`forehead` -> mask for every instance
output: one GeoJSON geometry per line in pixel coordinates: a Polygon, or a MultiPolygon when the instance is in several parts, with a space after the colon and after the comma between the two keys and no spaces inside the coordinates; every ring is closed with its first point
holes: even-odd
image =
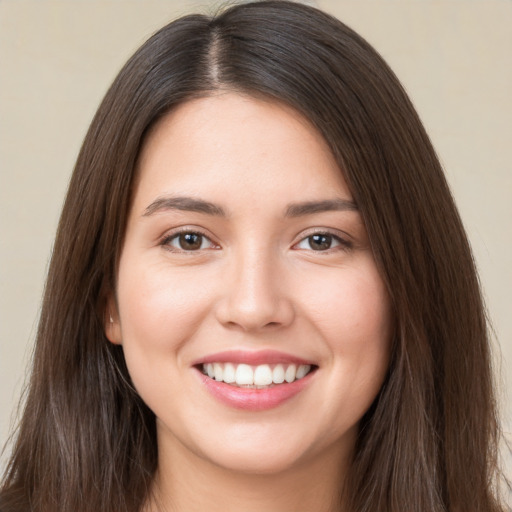
{"type": "Polygon", "coordinates": [[[326,142],[317,130],[297,111],[281,103],[229,92],[189,101],[178,106],[155,125],[148,135],[139,157],[135,199],[151,200],[154,195],[165,194],[207,195],[210,200],[221,202],[238,200],[242,203],[267,198],[271,194],[274,202],[281,197],[285,200],[310,200],[350,196],[341,172],[326,142]]]}

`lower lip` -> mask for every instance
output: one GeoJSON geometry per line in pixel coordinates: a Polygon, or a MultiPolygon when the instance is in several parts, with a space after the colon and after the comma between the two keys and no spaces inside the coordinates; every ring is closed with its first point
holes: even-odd
{"type": "Polygon", "coordinates": [[[207,390],[217,399],[223,403],[231,407],[248,411],[259,411],[268,410],[277,407],[290,399],[302,391],[310,382],[312,377],[315,372],[311,372],[304,377],[291,383],[285,383],[262,389],[237,387],[220,381],[216,381],[205,375],[198,370],[199,375],[207,390]]]}

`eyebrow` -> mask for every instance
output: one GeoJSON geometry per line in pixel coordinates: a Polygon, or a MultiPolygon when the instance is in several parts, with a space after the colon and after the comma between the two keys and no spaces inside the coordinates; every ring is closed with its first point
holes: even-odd
{"type": "Polygon", "coordinates": [[[358,208],[355,202],[349,200],[338,198],[338,199],[314,201],[299,203],[292,203],[287,207],[285,215],[288,217],[295,217],[329,211],[358,211],[358,208]]]}
{"type": "MultiPolygon", "coordinates": [[[[227,217],[226,213],[222,207],[213,203],[201,199],[179,196],[181,197],[160,197],[154,200],[145,210],[143,216],[148,216],[161,211],[172,210],[191,211],[205,214],[215,216],[227,217]]],[[[288,205],[285,212],[285,217],[296,217],[329,211],[358,211],[357,205],[353,201],[339,198],[335,199],[294,203],[288,205]]]]}
{"type": "Polygon", "coordinates": [[[209,215],[226,217],[225,211],[219,206],[203,200],[190,197],[160,197],[151,203],[145,210],[143,216],[149,216],[159,211],[172,210],[192,211],[209,215]]]}

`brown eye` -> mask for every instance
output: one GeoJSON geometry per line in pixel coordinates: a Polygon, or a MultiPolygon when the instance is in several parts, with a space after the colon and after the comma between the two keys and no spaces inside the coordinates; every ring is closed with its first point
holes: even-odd
{"type": "Polygon", "coordinates": [[[309,246],[312,250],[318,251],[322,251],[330,249],[332,245],[333,239],[332,235],[320,234],[310,235],[307,239],[309,246]]]}
{"type": "Polygon", "coordinates": [[[335,235],[325,232],[321,232],[317,233],[314,233],[302,239],[299,243],[294,246],[296,249],[319,252],[326,252],[333,249],[350,249],[351,245],[349,242],[335,235]]]}
{"type": "Polygon", "coordinates": [[[214,244],[205,236],[200,233],[194,232],[183,232],[168,237],[163,241],[162,245],[167,246],[170,250],[191,252],[205,249],[214,248],[214,244]]]}
{"type": "Polygon", "coordinates": [[[179,244],[180,248],[184,250],[197,250],[201,248],[202,242],[202,235],[195,233],[183,233],[178,236],[179,244]]]}

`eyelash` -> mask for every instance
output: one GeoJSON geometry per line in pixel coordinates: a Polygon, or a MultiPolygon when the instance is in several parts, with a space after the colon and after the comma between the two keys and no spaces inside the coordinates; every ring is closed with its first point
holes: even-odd
{"type": "MultiPolygon", "coordinates": [[[[312,252],[329,254],[335,251],[342,250],[349,250],[353,248],[353,244],[351,242],[332,232],[323,230],[325,231],[313,231],[302,237],[293,247],[294,248],[299,246],[299,244],[305,243],[309,240],[310,249],[304,249],[307,250],[311,250],[312,252]],[[311,239],[314,237],[324,237],[328,238],[332,240],[331,246],[326,249],[322,250],[315,250],[311,248],[311,239]],[[332,247],[332,243],[338,244],[332,247]]],[[[300,250],[301,248],[296,249],[300,250]]]]}
{"type": "MultiPolygon", "coordinates": [[[[217,249],[220,247],[214,242],[201,230],[184,227],[167,235],[161,240],[160,245],[172,252],[181,253],[194,253],[210,249],[217,249]],[[180,247],[174,247],[170,244],[175,240],[179,243],[179,237],[185,235],[191,235],[200,237],[200,248],[190,250],[180,247]],[[209,247],[205,248],[201,247],[206,240],[214,247],[209,247]]],[[[313,231],[304,236],[296,243],[292,247],[292,249],[299,250],[309,250],[312,252],[328,254],[338,250],[349,250],[353,248],[353,244],[349,241],[329,231],[313,231]],[[328,248],[321,250],[314,250],[311,246],[311,239],[314,237],[325,237],[331,239],[331,243],[328,248]],[[302,243],[306,243],[309,239],[309,249],[297,247],[302,243]],[[332,248],[332,243],[336,244],[332,248]]]]}
{"type": "Polygon", "coordinates": [[[193,228],[195,229],[184,227],[167,235],[161,240],[160,245],[172,252],[181,253],[192,253],[199,252],[203,250],[210,249],[208,248],[201,248],[193,250],[189,250],[172,246],[171,243],[174,239],[179,242],[179,237],[185,235],[195,235],[201,237],[201,246],[205,240],[209,242],[214,247],[210,247],[216,249],[217,249],[218,245],[213,242],[203,231],[193,228]]]}

